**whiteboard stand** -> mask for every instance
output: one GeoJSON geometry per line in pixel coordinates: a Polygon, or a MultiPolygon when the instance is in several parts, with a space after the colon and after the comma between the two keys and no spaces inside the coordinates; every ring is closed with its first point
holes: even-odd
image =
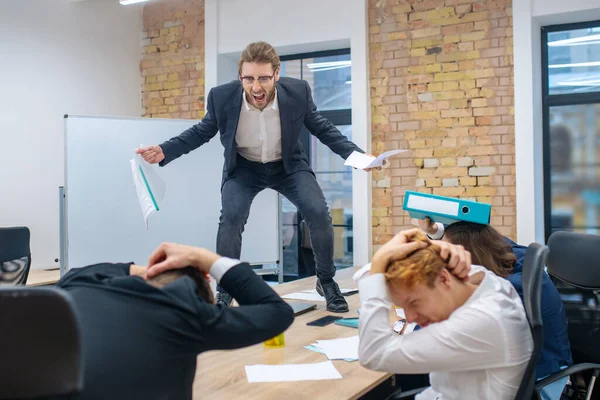
{"type": "Polygon", "coordinates": [[[65,230],[65,199],[64,186],[58,186],[59,200],[59,247],[60,277],[62,278],[66,272],[65,253],[65,237],[66,239],[65,230]]]}
{"type": "Polygon", "coordinates": [[[277,275],[278,283],[280,284],[284,282],[283,259],[283,234],[282,211],[282,195],[278,193],[278,213],[277,217],[278,223],[278,236],[279,250],[278,260],[274,267],[265,267],[258,269],[254,269],[254,272],[258,275],[277,275]]]}
{"type": "Polygon", "coordinates": [[[284,274],[283,269],[283,222],[282,207],[283,203],[282,202],[282,198],[281,194],[278,194],[278,228],[279,236],[278,234],[279,248],[278,274],[278,280],[279,284],[283,283],[284,274]]]}

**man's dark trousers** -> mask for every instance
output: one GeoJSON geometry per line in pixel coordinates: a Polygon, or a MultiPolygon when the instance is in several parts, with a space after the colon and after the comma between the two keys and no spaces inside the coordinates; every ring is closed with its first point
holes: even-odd
{"type": "Polygon", "coordinates": [[[242,240],[242,233],[248,218],[252,202],[256,195],[261,191],[268,188],[278,191],[297,207],[307,223],[315,255],[317,276],[321,281],[329,281],[335,276],[335,269],[333,261],[334,243],[334,235],[331,217],[322,191],[313,173],[303,170],[289,174],[285,173],[282,161],[263,163],[249,161],[238,154],[234,173],[223,183],[221,196],[222,200],[222,207],[217,238],[217,254],[231,258],[240,259],[242,240]]]}

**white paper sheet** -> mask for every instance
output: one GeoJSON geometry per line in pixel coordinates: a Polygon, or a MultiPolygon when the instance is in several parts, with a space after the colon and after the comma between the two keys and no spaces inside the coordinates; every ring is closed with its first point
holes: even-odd
{"type": "Polygon", "coordinates": [[[164,197],[166,190],[166,185],[164,181],[158,174],[151,165],[146,162],[140,155],[136,155],[130,162],[132,170],[133,180],[144,219],[146,230],[148,230],[148,223],[149,217],[160,209],[159,205],[164,197]]]}
{"type": "Polygon", "coordinates": [[[316,346],[323,350],[323,351],[330,360],[345,359],[349,359],[358,360],[359,335],[351,336],[352,337],[328,340],[318,340],[316,346]]]}
{"type": "MultiPolygon", "coordinates": [[[[351,292],[358,291],[358,289],[356,288],[340,288],[340,290],[342,293],[343,294],[351,292]]],[[[305,293],[318,294],[316,290],[317,289],[310,289],[308,290],[302,290],[301,293],[305,293]]]]}
{"type": "Polygon", "coordinates": [[[367,155],[359,152],[355,151],[346,159],[344,165],[349,166],[360,169],[363,169],[379,167],[383,165],[384,160],[386,160],[390,157],[409,150],[396,149],[398,150],[391,150],[383,153],[376,157],[367,155]]]}
{"type": "MultiPolygon", "coordinates": [[[[281,296],[285,299],[295,300],[318,301],[325,301],[325,298],[321,296],[317,293],[316,289],[311,289],[307,290],[304,290],[300,292],[296,292],[281,296]]],[[[358,290],[355,288],[341,288],[341,293],[347,293],[358,290]]]]}
{"type": "MultiPolygon", "coordinates": [[[[318,343],[313,343],[313,344],[306,346],[304,346],[305,349],[320,353],[321,354],[326,355],[323,349],[321,349],[318,345],[318,343]]],[[[343,361],[350,362],[357,361],[357,359],[349,358],[347,359],[343,359],[343,361]]]]}
{"type": "Polygon", "coordinates": [[[262,382],[277,382],[300,381],[342,379],[342,376],[330,360],[322,363],[306,364],[270,365],[254,365],[245,367],[247,378],[249,383],[262,382]]]}
{"type": "Polygon", "coordinates": [[[282,298],[287,299],[296,300],[317,301],[325,301],[325,299],[319,295],[318,294],[299,292],[294,292],[296,293],[292,293],[285,295],[281,296],[282,298]]]}

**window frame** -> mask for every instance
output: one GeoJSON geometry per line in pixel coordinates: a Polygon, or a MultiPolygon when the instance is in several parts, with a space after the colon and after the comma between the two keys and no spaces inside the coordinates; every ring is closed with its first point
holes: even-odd
{"type": "MultiPolygon", "coordinates": [[[[548,42],[548,34],[554,32],[567,31],[600,27],[600,20],[583,22],[546,26],[541,28],[542,103],[542,125],[543,129],[542,134],[543,158],[543,179],[544,189],[543,193],[544,201],[544,232],[546,243],[552,233],[552,193],[550,149],[550,108],[558,106],[583,105],[600,103],[600,91],[594,92],[563,94],[549,94],[549,65],[548,42]]],[[[594,226],[587,226],[583,227],[574,227],[575,229],[584,228],[594,228],[594,226]]]]}
{"type": "MultiPolygon", "coordinates": [[[[351,48],[341,48],[332,50],[298,53],[280,56],[280,62],[300,60],[300,79],[304,79],[304,69],[302,64],[304,59],[342,55],[351,55],[351,48]]],[[[337,126],[352,124],[352,109],[322,110],[318,109],[319,113],[333,124],[337,126]]],[[[306,128],[302,128],[299,139],[307,155],[310,165],[313,155],[311,149],[310,133],[306,128]]],[[[296,234],[300,234],[299,223],[299,211],[296,216],[295,221],[291,224],[286,224],[286,226],[294,226],[296,230],[296,234]]],[[[333,228],[351,228],[353,225],[343,224],[333,224],[333,228]]],[[[298,253],[301,251],[300,240],[297,240],[298,253]]],[[[325,172],[314,171],[316,174],[325,172]]],[[[343,246],[346,246],[345,241],[343,246]]]]}

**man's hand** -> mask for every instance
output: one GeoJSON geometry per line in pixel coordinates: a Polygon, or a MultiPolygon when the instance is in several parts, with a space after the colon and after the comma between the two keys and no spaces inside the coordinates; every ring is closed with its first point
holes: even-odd
{"type": "Polygon", "coordinates": [[[156,249],[149,259],[146,277],[150,278],[170,269],[178,269],[192,266],[204,273],[209,273],[211,267],[214,262],[222,257],[208,250],[200,248],[172,243],[163,243],[156,249]]]}
{"type": "MultiPolygon", "coordinates": [[[[377,170],[381,170],[383,168],[381,167],[376,167],[374,168],[365,168],[364,171],[369,172],[375,169],[377,170]]],[[[368,153],[367,153],[364,154],[368,156],[377,157],[373,155],[368,153]]],[[[383,160],[383,165],[387,164],[386,163],[386,160],[383,160]]]]}
{"type": "Polygon", "coordinates": [[[163,150],[160,146],[155,145],[136,149],[136,154],[140,154],[144,160],[150,164],[160,163],[165,157],[163,150]]]}
{"type": "MultiPolygon", "coordinates": [[[[413,227],[413,229],[400,232],[378,250],[373,257],[371,265],[371,273],[384,273],[387,267],[391,262],[403,259],[418,249],[426,247],[425,242],[409,242],[408,238],[412,237],[418,229],[413,227]]],[[[455,245],[442,241],[434,241],[432,242],[441,248],[440,255],[443,260],[448,261],[448,268],[451,273],[461,280],[468,280],[471,264],[471,256],[469,252],[465,250],[463,246],[455,245]]]]}
{"type": "Polygon", "coordinates": [[[409,242],[408,238],[412,236],[418,230],[415,228],[410,230],[400,232],[386,243],[374,254],[371,265],[371,273],[384,273],[387,266],[391,262],[405,258],[413,252],[421,248],[427,247],[425,242],[409,242]]]}
{"type": "Polygon", "coordinates": [[[471,255],[462,245],[456,245],[446,242],[437,240],[432,242],[441,248],[440,255],[442,259],[448,262],[448,270],[459,279],[464,281],[468,281],[471,267],[471,255]]]}
{"type": "Polygon", "coordinates": [[[425,219],[421,220],[418,221],[420,229],[428,235],[431,236],[435,235],[438,231],[438,226],[434,222],[433,223],[429,217],[425,217],[425,219]]]}

